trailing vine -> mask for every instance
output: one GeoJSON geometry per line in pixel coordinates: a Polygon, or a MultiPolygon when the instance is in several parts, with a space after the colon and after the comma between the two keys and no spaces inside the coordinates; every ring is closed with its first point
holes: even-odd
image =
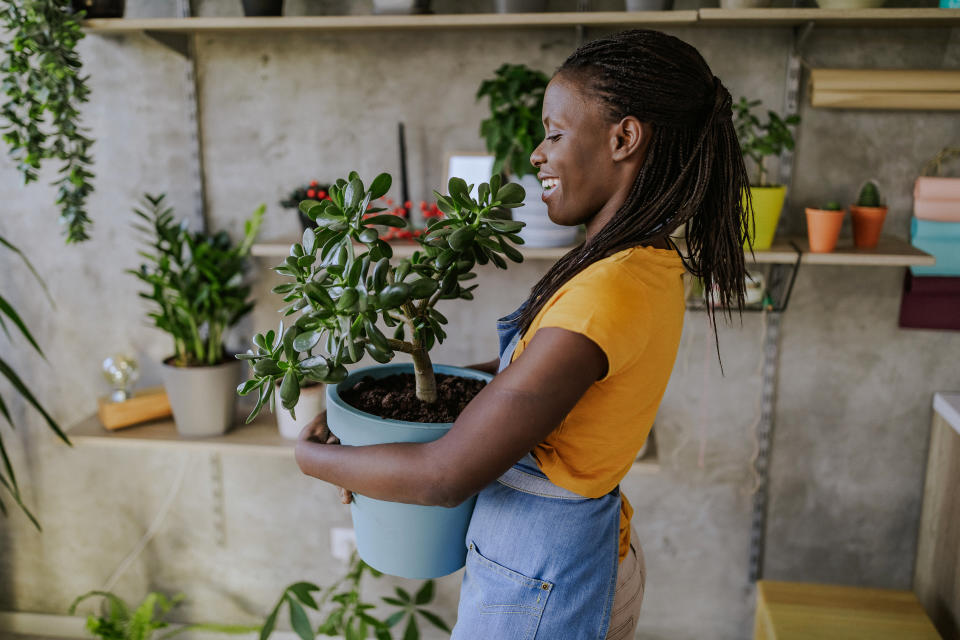
{"type": "Polygon", "coordinates": [[[3,46],[4,56],[0,64],[3,92],[7,99],[2,108],[2,136],[26,184],[36,180],[43,161],[49,159],[62,160],[59,178],[51,184],[58,186],[56,204],[60,206],[60,220],[68,243],[86,241],[91,222],[86,211],[86,198],[93,191],[90,150],[93,140],[82,133],[87,129],[80,127],[80,105],[88,101],[87,76],[81,76],[82,64],[75,46],[85,35],[80,28],[84,12],[74,13],[68,0],[9,0],[0,4],[0,25],[10,36],[3,46]]]}

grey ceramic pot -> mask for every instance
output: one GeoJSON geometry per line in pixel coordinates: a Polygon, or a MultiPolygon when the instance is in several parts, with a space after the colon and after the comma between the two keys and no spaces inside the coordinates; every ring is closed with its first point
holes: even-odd
{"type": "Polygon", "coordinates": [[[225,434],[235,422],[236,412],[237,387],[240,382],[243,361],[236,360],[213,366],[177,367],[164,362],[162,368],[164,386],[168,395],[178,433],[186,437],[208,437],[225,434]]]}
{"type": "Polygon", "coordinates": [[[546,11],[547,5],[547,0],[496,0],[496,10],[500,13],[533,13],[546,11]]]}

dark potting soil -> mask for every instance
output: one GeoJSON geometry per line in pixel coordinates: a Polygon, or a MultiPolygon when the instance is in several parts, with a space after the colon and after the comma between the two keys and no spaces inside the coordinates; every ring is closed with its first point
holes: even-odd
{"type": "Polygon", "coordinates": [[[435,374],[439,400],[432,405],[417,399],[415,391],[415,376],[411,374],[397,374],[378,379],[366,376],[350,389],[341,393],[341,397],[351,406],[359,410],[385,418],[407,421],[430,423],[453,422],[466,406],[480,391],[485,385],[486,381],[443,374],[435,374]]]}

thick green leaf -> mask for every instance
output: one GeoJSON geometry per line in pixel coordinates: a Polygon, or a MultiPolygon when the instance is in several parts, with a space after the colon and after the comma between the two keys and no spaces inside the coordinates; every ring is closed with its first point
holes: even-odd
{"type": "Polygon", "coordinates": [[[526,194],[522,186],[516,183],[509,183],[500,188],[497,194],[497,199],[504,204],[514,204],[523,202],[526,194]]]}
{"type": "Polygon", "coordinates": [[[316,346],[322,336],[323,330],[316,330],[297,335],[293,340],[293,346],[294,350],[301,353],[308,351],[316,346]]]}
{"type": "Polygon", "coordinates": [[[371,198],[374,200],[383,196],[388,192],[392,184],[392,177],[387,173],[381,173],[375,177],[369,188],[371,198]]]}
{"type": "Polygon", "coordinates": [[[469,226],[465,226],[458,229],[451,234],[448,239],[449,244],[452,249],[459,251],[466,249],[473,241],[476,235],[476,230],[469,226]]]}
{"type": "Polygon", "coordinates": [[[295,372],[291,367],[284,375],[280,388],[280,398],[283,407],[289,410],[292,418],[296,419],[294,410],[300,395],[300,389],[298,380],[295,372]]]}
{"type": "Polygon", "coordinates": [[[403,218],[393,215],[385,214],[383,215],[372,216],[364,220],[364,224],[369,225],[380,225],[399,228],[407,227],[407,221],[403,218]]]}
{"type": "Polygon", "coordinates": [[[412,299],[422,299],[427,298],[433,294],[438,288],[438,284],[436,280],[429,278],[421,278],[410,283],[410,294],[412,299]]]}

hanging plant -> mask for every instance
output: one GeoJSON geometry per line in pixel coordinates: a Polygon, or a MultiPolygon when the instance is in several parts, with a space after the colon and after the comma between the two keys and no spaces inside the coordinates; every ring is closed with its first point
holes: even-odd
{"type": "Polygon", "coordinates": [[[35,181],[44,159],[61,160],[60,177],[52,183],[58,187],[56,203],[60,208],[60,219],[67,243],[88,240],[90,221],[86,212],[86,198],[93,191],[90,150],[93,140],[82,133],[85,129],[80,126],[80,105],[88,101],[89,92],[76,46],[84,36],[81,27],[83,12],[74,13],[68,0],[10,0],[0,5],[0,25],[9,34],[3,48],[4,56],[0,63],[3,91],[7,99],[2,108],[2,136],[26,184],[35,181]]]}

